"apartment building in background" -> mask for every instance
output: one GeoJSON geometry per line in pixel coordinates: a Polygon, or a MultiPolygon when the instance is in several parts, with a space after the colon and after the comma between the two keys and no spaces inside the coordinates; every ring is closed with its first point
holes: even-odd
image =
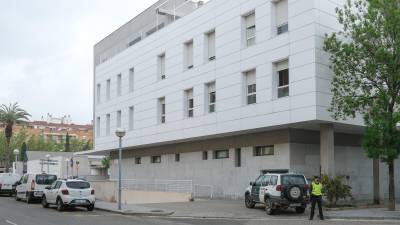
{"type": "Polygon", "coordinates": [[[379,168],[381,183],[380,194],[382,198],[387,196],[387,170],[383,164],[373,166],[373,161],[367,158],[361,147],[363,124],[361,118],[336,122],[328,111],[331,97],[330,84],[332,76],[328,54],[323,51],[324,34],[339,30],[335,8],[344,4],[344,0],[213,0],[205,2],[185,0],[161,0],[106,37],[94,46],[94,127],[95,139],[94,152],[99,154],[110,153],[113,160],[111,167],[111,178],[116,178],[118,140],[114,133],[117,127],[124,127],[128,132],[123,139],[123,178],[138,179],[156,179],[193,180],[194,184],[212,187],[214,196],[225,198],[243,197],[244,188],[257,177],[262,169],[288,169],[310,176],[325,174],[343,176],[352,187],[354,198],[361,200],[373,199],[373,170],[379,168]]]}

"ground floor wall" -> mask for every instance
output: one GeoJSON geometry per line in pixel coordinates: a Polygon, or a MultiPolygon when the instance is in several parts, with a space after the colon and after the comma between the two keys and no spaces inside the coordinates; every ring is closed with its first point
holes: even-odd
{"type": "MultiPolygon", "coordinates": [[[[206,196],[213,195],[213,197],[234,199],[243,197],[244,190],[254,179],[258,177],[262,169],[289,169],[295,172],[303,173],[309,178],[320,174],[320,148],[315,131],[302,131],[302,132],[286,130],[281,132],[251,134],[215,139],[211,139],[207,141],[161,146],[154,148],[124,151],[122,165],[123,179],[137,179],[192,180],[196,194],[206,196]],[[254,149],[258,146],[274,146],[273,154],[269,155],[257,156],[254,149]],[[215,158],[215,151],[229,149],[229,155],[225,158],[215,158]],[[151,161],[153,156],[161,156],[161,161],[156,163],[151,161]],[[236,153],[240,148],[240,156],[236,153]],[[203,158],[206,151],[207,159],[203,158]],[[140,164],[136,161],[140,157],[140,164]]],[[[341,134],[335,134],[335,168],[336,174],[344,177],[345,182],[352,186],[353,195],[356,200],[371,200],[373,196],[372,160],[367,158],[360,146],[359,136],[349,136],[341,134]]],[[[382,197],[387,196],[387,168],[381,164],[381,185],[382,197]]],[[[110,173],[110,179],[116,179],[118,170],[117,155],[113,152],[110,173]]],[[[397,196],[400,196],[400,162],[396,161],[396,186],[397,196]]]]}

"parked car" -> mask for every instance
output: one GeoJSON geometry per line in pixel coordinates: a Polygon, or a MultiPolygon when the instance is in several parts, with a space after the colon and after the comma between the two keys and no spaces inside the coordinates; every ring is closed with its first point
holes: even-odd
{"type": "Polygon", "coordinates": [[[309,186],[306,178],[303,174],[287,173],[270,173],[261,174],[254,182],[250,182],[250,186],[245,190],[245,204],[247,208],[254,208],[255,204],[265,204],[266,214],[273,215],[277,209],[283,209],[294,208],[298,214],[304,213],[309,199],[308,194],[309,186]]]}
{"type": "Polygon", "coordinates": [[[19,174],[9,173],[1,173],[0,176],[0,195],[7,194],[11,197],[14,193],[15,195],[16,182],[18,182],[19,181],[21,177],[19,174]]]}
{"type": "Polygon", "coordinates": [[[15,200],[19,201],[23,198],[29,205],[32,201],[37,200],[41,200],[45,187],[52,184],[53,182],[57,180],[57,176],[55,175],[48,174],[42,173],[44,174],[27,174],[23,175],[21,179],[17,183],[15,200]]]}
{"type": "Polygon", "coordinates": [[[43,194],[42,199],[42,206],[47,209],[51,205],[56,205],[58,211],[62,211],[66,208],[71,207],[86,207],[88,211],[93,211],[95,203],[95,190],[91,187],[89,182],[79,179],[71,179],[67,180],[58,180],[54,182],[51,186],[47,186],[43,194]]]}

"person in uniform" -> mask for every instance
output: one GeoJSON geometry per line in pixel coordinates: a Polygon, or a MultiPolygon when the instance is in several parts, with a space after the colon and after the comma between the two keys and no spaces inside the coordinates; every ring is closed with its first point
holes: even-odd
{"type": "Polygon", "coordinates": [[[311,185],[310,189],[311,197],[310,196],[311,203],[311,207],[310,220],[313,220],[315,208],[315,205],[318,204],[319,212],[319,216],[321,220],[325,220],[324,219],[322,208],[322,185],[320,179],[317,177],[315,177],[314,180],[311,185]]]}

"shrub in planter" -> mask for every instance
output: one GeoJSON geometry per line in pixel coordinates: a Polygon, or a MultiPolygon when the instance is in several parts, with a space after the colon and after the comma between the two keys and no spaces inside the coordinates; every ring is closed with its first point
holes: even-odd
{"type": "Polygon", "coordinates": [[[326,176],[328,175],[323,175],[321,181],[323,185],[323,191],[322,189],[323,194],[327,199],[329,203],[329,206],[334,207],[336,207],[337,201],[340,199],[345,199],[351,197],[352,197],[351,190],[352,188],[348,185],[344,184],[342,178],[337,176],[332,177],[326,176]]]}

